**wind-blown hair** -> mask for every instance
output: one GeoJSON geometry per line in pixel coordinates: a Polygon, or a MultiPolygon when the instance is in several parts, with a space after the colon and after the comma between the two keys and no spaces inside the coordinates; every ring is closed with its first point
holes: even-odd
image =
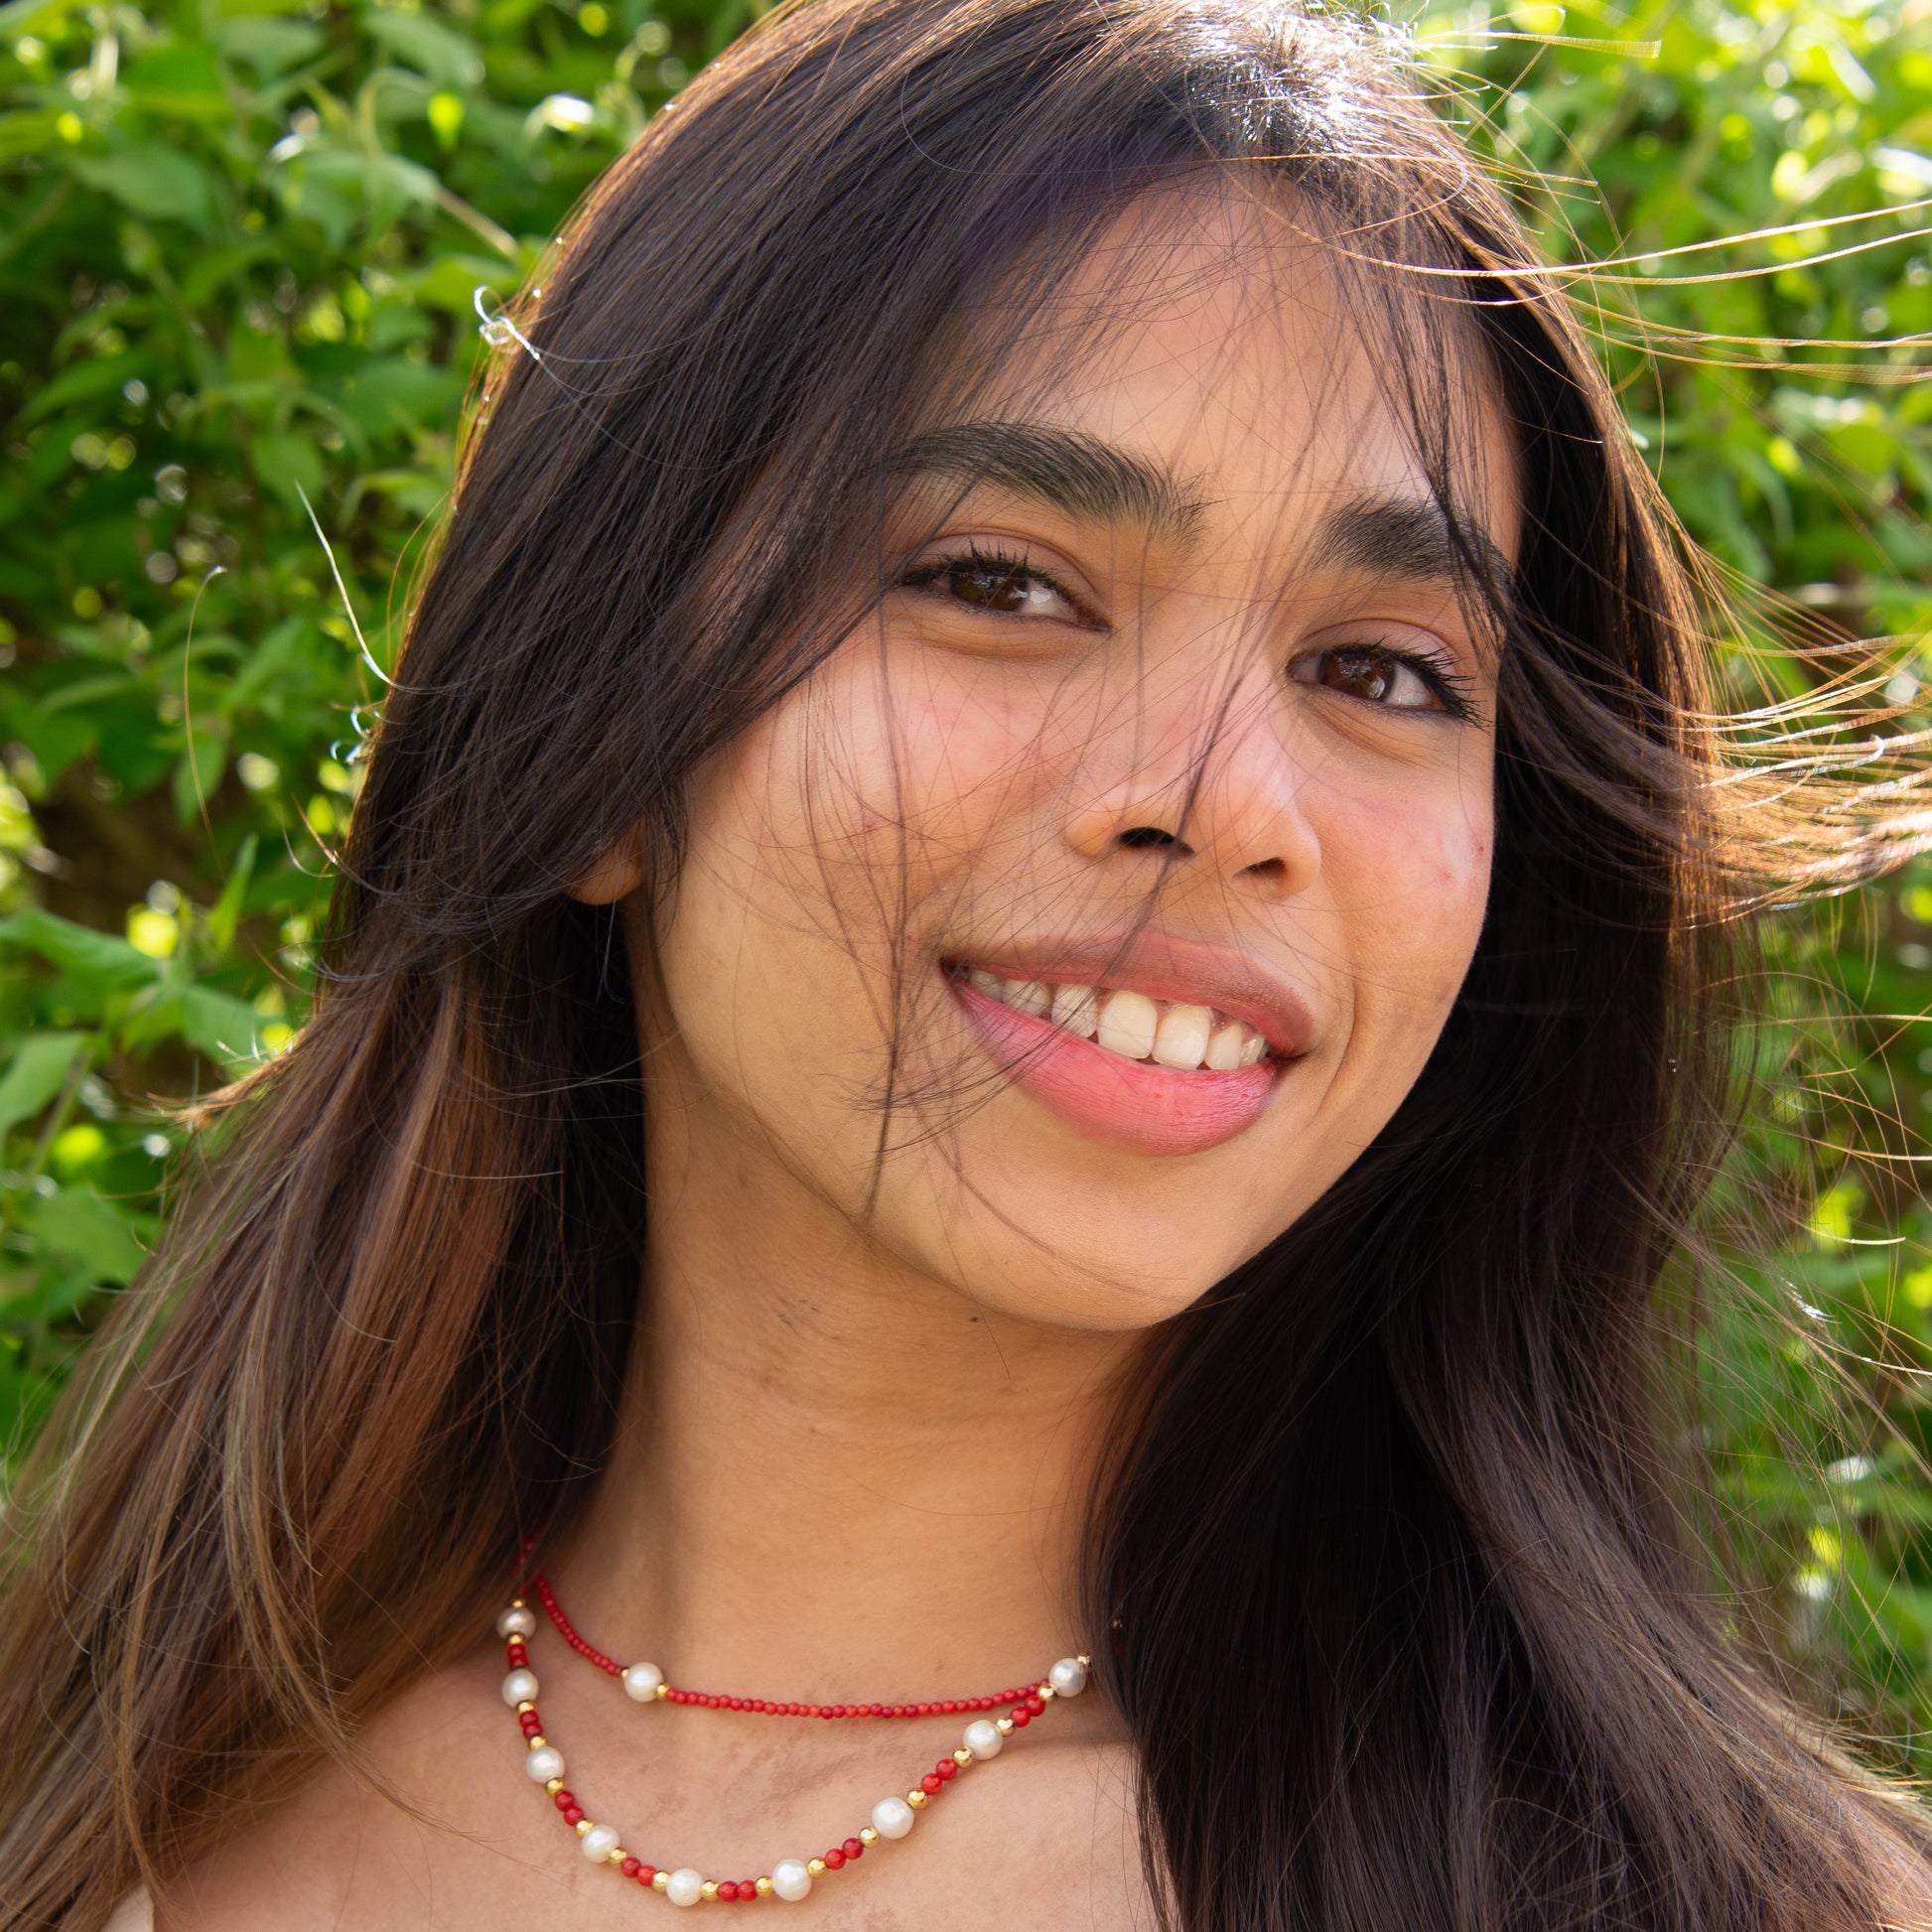
{"type": "Polygon", "coordinates": [[[862,616],[897,450],[923,413],[973,387],[959,344],[1026,326],[1132,199],[1176,180],[1237,179],[1322,242],[1446,505],[1475,358],[1517,444],[1527,527],[1512,582],[1469,559],[1502,635],[1494,889],[1477,956],[1436,1053],[1389,1127],[1310,1215],[1150,1341],[1095,1497],[1085,1559],[1091,1648],[1139,1747],[1148,1866],[1163,1911],[1187,1931],[1869,1932],[1926,1839],[1905,1803],[1859,1779],[1725,1641],[1684,1531],[1697,1471],[1680,1465],[1664,1271],[1727,1146],[1725,920],[1742,898],[1851,878],[1896,830],[1845,791],[1822,813],[1789,771],[1760,787],[1711,715],[1692,581],[1587,344],[1508,207],[1374,30],[1240,0],[823,0],[773,16],[693,82],[604,180],[534,292],[507,321],[441,552],[418,602],[344,855],[314,1016],[290,1050],[221,1103],[211,1169],[98,1347],[20,1491],[0,1624],[0,1925],[92,1929],[136,1877],[163,1880],[473,1639],[530,1531],[567,1522],[609,1449],[639,1296],[645,1107],[627,966],[609,918],[565,893],[640,824],[658,885],[675,878],[690,778],[862,616]]]}

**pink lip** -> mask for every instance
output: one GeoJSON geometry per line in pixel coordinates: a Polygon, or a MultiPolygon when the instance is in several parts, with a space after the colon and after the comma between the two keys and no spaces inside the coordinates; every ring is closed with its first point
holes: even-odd
{"type": "Polygon", "coordinates": [[[1172,1069],[1152,1062],[1128,1060],[1044,1019],[1020,1013],[985,995],[958,975],[949,975],[950,989],[978,1039],[1023,1089],[1067,1125],[1095,1139],[1144,1153],[1186,1155],[1218,1146],[1253,1125],[1267,1105],[1286,1060],[1308,1050],[1312,1019],[1297,996],[1249,958],[1150,931],[1125,942],[1015,943],[995,954],[972,953],[970,963],[1004,975],[1129,988],[1158,999],[1209,1005],[1254,1027],[1269,1040],[1274,1056],[1250,1068],[1228,1071],[1172,1069]]]}

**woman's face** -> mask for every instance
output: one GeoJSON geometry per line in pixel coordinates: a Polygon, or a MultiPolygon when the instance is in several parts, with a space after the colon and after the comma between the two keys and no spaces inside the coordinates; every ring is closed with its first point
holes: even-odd
{"type": "MultiPolygon", "coordinates": [[[[715,760],[697,790],[688,861],[654,933],[661,989],[645,1016],[654,1107],[676,1106],[684,1159],[725,1161],[746,1182],[849,1219],[888,1252],[982,1306],[1049,1323],[1122,1330],[1174,1313],[1284,1230],[1337,1178],[1390,1118],[1427,1059],[1469,963],[1484,912],[1492,840],[1492,641],[1457,580],[1457,548],[1318,250],[1270,237],[1269,274],[1253,271],[1260,207],[1169,197],[1118,222],[1057,309],[1081,327],[1033,326],[1034,349],[970,410],[940,414],[907,453],[905,495],[888,543],[897,585],[807,683],[715,760]]],[[[1475,403],[1458,491],[1470,536],[1509,557],[1517,540],[1512,458],[1495,408],[1475,403]]]]}

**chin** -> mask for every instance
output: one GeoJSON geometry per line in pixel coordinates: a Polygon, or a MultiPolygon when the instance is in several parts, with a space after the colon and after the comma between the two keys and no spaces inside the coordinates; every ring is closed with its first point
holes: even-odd
{"type": "Polygon", "coordinates": [[[950,1171],[909,1251],[921,1271],[954,1286],[976,1306],[1016,1319],[1085,1331],[1125,1332],[1152,1327],[1183,1311],[1277,1236],[1294,1217],[1288,1208],[1249,1227],[1230,1228],[1227,1202],[1253,1193],[1225,1180],[1191,1179],[1176,1173],[1150,1184],[1146,1161],[1111,1150],[1089,1150],[1080,1162],[1000,1158],[998,1177],[966,1159],[950,1171]]]}

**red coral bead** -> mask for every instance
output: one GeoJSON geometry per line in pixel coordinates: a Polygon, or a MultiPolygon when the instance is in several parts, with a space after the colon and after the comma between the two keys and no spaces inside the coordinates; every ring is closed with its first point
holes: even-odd
{"type": "Polygon", "coordinates": [[[823,1862],[829,1869],[837,1869],[842,1867],[846,1862],[844,1852],[837,1848],[832,1848],[822,1855],[823,1862]]]}
{"type": "Polygon", "coordinates": [[[1017,1706],[1010,1714],[1012,1722],[1017,1728],[1025,1728],[1031,1722],[1031,1715],[1024,1706],[1017,1706]]]}
{"type": "Polygon", "coordinates": [[[955,1760],[948,1758],[937,1762],[933,1770],[941,1780],[950,1781],[957,1776],[960,1767],[955,1760]]]}
{"type": "Polygon", "coordinates": [[[942,1781],[934,1772],[929,1772],[920,1779],[920,1788],[930,1795],[937,1794],[942,1788],[942,1781]]]}
{"type": "Polygon", "coordinates": [[[559,1811],[564,1811],[573,1807],[576,1803],[574,1796],[568,1789],[563,1789],[554,1794],[554,1804],[559,1811]]]}
{"type": "Polygon", "coordinates": [[[735,1902],[738,1897],[738,1885],[736,1881],[724,1881],[719,1884],[717,1894],[718,1899],[723,1902],[735,1902]]]}
{"type": "Polygon", "coordinates": [[[841,1848],[847,1862],[855,1861],[862,1857],[865,1849],[863,1841],[855,1837],[845,1840],[841,1848]]]}
{"type": "Polygon", "coordinates": [[[648,1888],[652,1883],[656,1874],[655,1867],[646,1863],[639,1865],[636,1875],[638,1882],[648,1888]]]}
{"type": "Polygon", "coordinates": [[[640,1862],[633,1857],[626,1856],[621,1863],[620,1871],[626,1877],[635,1877],[640,1869],[640,1862]]]}
{"type": "Polygon", "coordinates": [[[579,1806],[573,1804],[564,1811],[564,1822],[573,1829],[577,1823],[581,1822],[586,1815],[579,1806]]]}
{"type": "Polygon", "coordinates": [[[1026,1707],[1031,1715],[1035,1716],[1043,1715],[1045,1708],[1044,1702],[1036,1696],[1031,1696],[1026,1701],[1026,1707]]]}

